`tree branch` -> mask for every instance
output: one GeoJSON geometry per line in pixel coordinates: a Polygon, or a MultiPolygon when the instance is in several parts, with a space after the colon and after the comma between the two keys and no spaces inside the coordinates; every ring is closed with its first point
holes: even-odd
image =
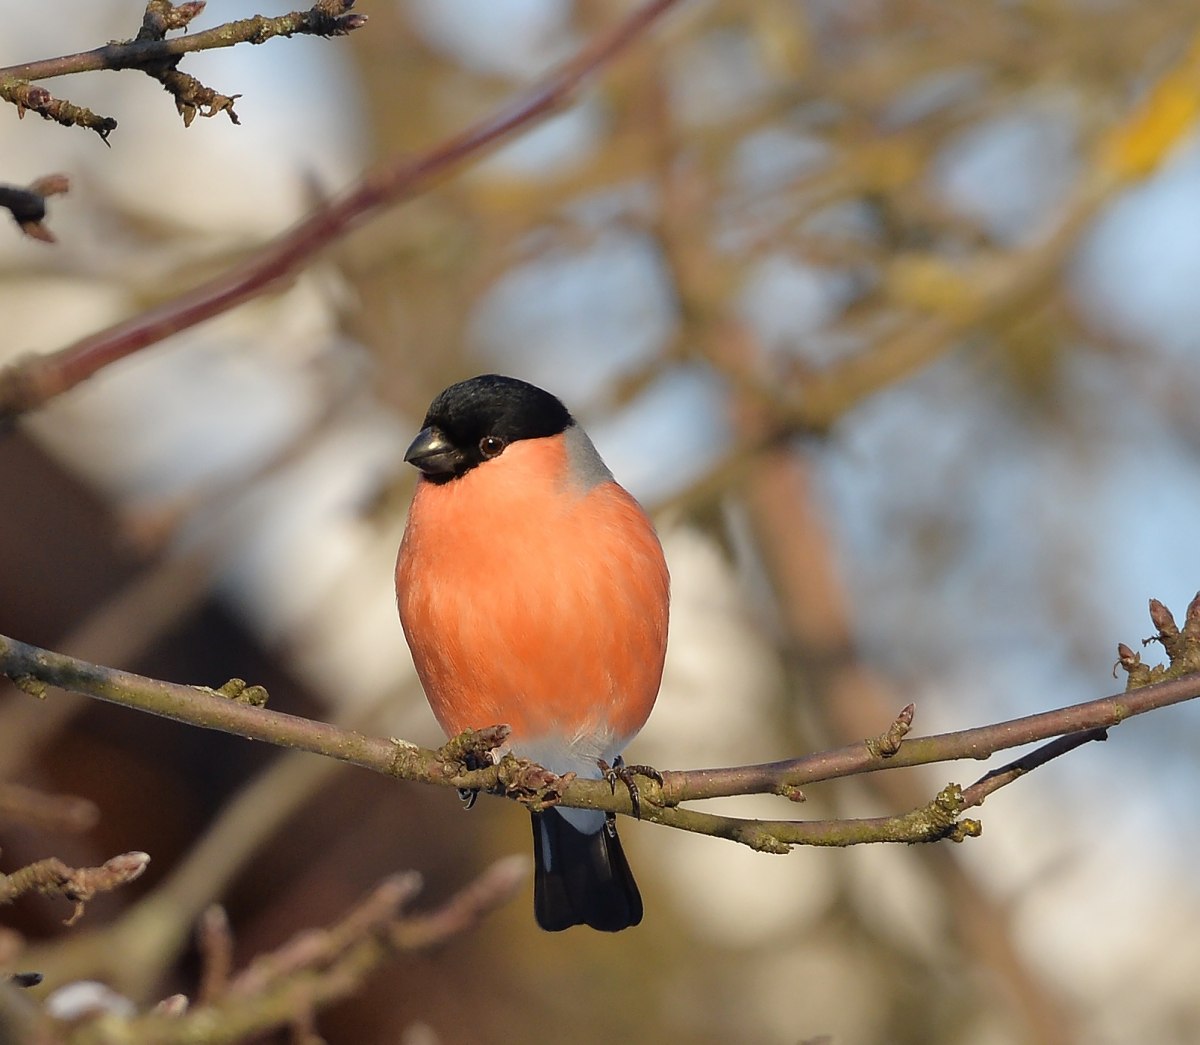
{"type": "MultiPolygon", "coordinates": [[[[875,841],[919,842],[978,834],[975,821],[958,821],[958,814],[1032,769],[1091,740],[1130,717],[1200,696],[1200,674],[1187,674],[1100,699],[990,725],[927,737],[903,738],[910,717],[906,708],[880,744],[878,738],[798,759],[738,767],[663,772],[663,784],[647,779],[642,786],[641,819],[688,831],[727,838],[764,851],[781,852],[794,845],[840,846],[875,841]],[[902,816],[869,819],[807,822],[746,820],[679,808],[684,801],[757,793],[776,794],[797,800],[801,785],[861,773],[964,759],[984,759],[997,752],[1055,737],[1064,738],[982,778],[965,792],[951,783],[927,804],[902,816]]],[[[165,682],[92,664],[0,635],[0,671],[22,688],[41,697],[50,684],[182,722],[323,755],[404,780],[507,795],[535,808],[552,803],[631,814],[630,798],[601,781],[558,777],[510,754],[486,769],[468,770],[468,750],[491,750],[503,744],[506,727],[466,733],[436,751],[392,738],[375,738],[327,724],[277,712],[236,699],[245,684],[220,691],[165,682]]],[[[1169,644],[1173,667],[1190,665],[1200,627],[1200,597],[1191,604],[1183,632],[1158,625],[1169,644]]],[[[1139,685],[1134,670],[1146,667],[1134,658],[1125,658],[1132,685],[1139,685]]]]}
{"type": "Polygon", "coordinates": [[[374,171],[343,196],[320,207],[236,267],[163,304],[49,354],[32,357],[0,371],[0,426],[87,379],[105,366],[237,306],[300,270],[315,254],[379,210],[412,197],[525,128],[565,107],[586,79],[602,70],[680,0],[648,0],[606,33],[596,38],[568,61],[506,105],[416,158],[400,157],[374,171]]]}
{"type": "MultiPolygon", "coordinates": [[[[256,16],[170,39],[163,38],[159,33],[182,28],[205,7],[203,3],[179,4],[176,9],[186,9],[188,16],[185,20],[161,23],[156,31],[130,40],[111,43],[87,51],[0,68],[0,79],[41,80],[74,73],[102,70],[139,69],[193,52],[233,46],[242,43],[260,44],[278,36],[307,35],[330,36],[345,35],[366,23],[367,15],[335,12],[353,8],[353,0],[317,3],[309,11],[297,11],[277,17],[256,16]]],[[[155,8],[153,0],[147,8],[155,8]]]]}
{"type": "Polygon", "coordinates": [[[84,52],[0,68],[0,97],[16,105],[21,115],[27,109],[66,125],[83,126],[98,132],[105,142],[118,123],[110,117],[100,117],[87,109],[53,97],[47,89],[33,86],[30,82],[75,73],[102,70],[139,69],[158,80],[173,96],[187,126],[199,112],[208,117],[224,110],[235,124],[238,120],[232,106],[238,96],[222,96],[176,68],[181,57],[187,53],[245,43],[260,44],[272,38],[299,34],[327,37],[345,35],[366,23],[366,15],[348,13],[356,0],[321,0],[308,11],[298,11],[272,18],[256,16],[167,40],[166,31],[182,29],[206,7],[204,2],[173,4],[164,0],[148,0],[140,32],[134,39],[110,43],[84,52]]]}
{"type": "Polygon", "coordinates": [[[99,867],[89,868],[72,868],[56,858],[48,858],[26,866],[8,874],[0,874],[0,904],[6,904],[29,892],[63,896],[75,904],[74,912],[65,924],[71,925],[83,915],[85,905],[97,892],[110,891],[139,877],[148,865],[150,857],[143,852],[128,852],[112,858],[99,867]]]}
{"type": "MultiPolygon", "coordinates": [[[[404,914],[404,910],[422,887],[419,874],[394,875],[381,883],[338,923],[322,931],[306,930],[273,953],[261,956],[231,980],[214,996],[188,1009],[184,1003],[119,1020],[120,1041],[165,1044],[203,1041],[212,1045],[236,1042],[305,1020],[318,1010],[352,994],[383,961],[397,954],[427,950],[475,927],[489,913],[510,900],[529,873],[526,858],[502,858],[440,908],[425,914],[404,914]]],[[[72,1045],[98,1045],[112,1041],[119,1019],[109,1015],[102,1021],[82,1023],[64,1039],[72,1045]]]]}
{"type": "Polygon", "coordinates": [[[37,825],[52,830],[71,832],[84,832],[94,827],[99,818],[99,810],[93,801],[77,796],[48,794],[14,783],[0,783],[0,822],[6,821],[37,825]]]}
{"type": "Polygon", "coordinates": [[[1000,768],[990,771],[963,792],[964,809],[979,806],[991,794],[1037,768],[1090,742],[1107,740],[1107,729],[1095,728],[1063,736],[1000,768]]]}
{"type": "MultiPolygon", "coordinates": [[[[729,768],[688,771],[685,780],[676,781],[677,774],[667,774],[662,797],[669,802],[761,793],[783,794],[813,782],[888,769],[966,759],[983,760],[1000,751],[1079,731],[1112,728],[1128,718],[1200,696],[1200,673],[1137,690],[990,725],[924,737],[907,738],[894,756],[874,756],[864,742],[791,760],[729,768]]],[[[646,789],[653,799],[654,789],[652,783],[646,789]]]]}

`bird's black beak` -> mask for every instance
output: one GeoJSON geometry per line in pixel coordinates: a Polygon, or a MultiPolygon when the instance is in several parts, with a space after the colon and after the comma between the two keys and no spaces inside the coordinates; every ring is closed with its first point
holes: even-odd
{"type": "Polygon", "coordinates": [[[437,427],[427,427],[420,431],[405,453],[404,460],[431,476],[444,476],[456,472],[464,460],[462,452],[454,446],[437,427]]]}

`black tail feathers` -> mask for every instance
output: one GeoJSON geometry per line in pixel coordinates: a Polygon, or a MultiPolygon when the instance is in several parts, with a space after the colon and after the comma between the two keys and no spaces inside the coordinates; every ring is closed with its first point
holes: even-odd
{"type": "Polygon", "coordinates": [[[535,861],[535,913],[538,924],[546,931],[559,931],[582,923],[600,931],[615,932],[639,924],[643,914],[642,900],[614,828],[608,823],[593,835],[580,832],[555,810],[532,814],[535,861]]]}

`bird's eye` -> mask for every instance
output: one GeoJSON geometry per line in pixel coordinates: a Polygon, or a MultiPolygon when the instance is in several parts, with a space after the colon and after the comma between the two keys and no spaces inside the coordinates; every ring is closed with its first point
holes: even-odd
{"type": "Polygon", "coordinates": [[[489,435],[484,437],[480,440],[479,447],[481,453],[484,458],[491,458],[496,456],[502,452],[506,445],[505,440],[499,436],[489,435]]]}

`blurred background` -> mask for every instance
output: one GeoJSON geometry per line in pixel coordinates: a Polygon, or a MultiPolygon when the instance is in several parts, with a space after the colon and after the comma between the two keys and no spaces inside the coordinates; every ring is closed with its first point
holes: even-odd
{"type": "MultiPolygon", "coordinates": [[[[580,416],[615,473],[656,515],[673,574],[672,634],[663,693],[631,759],[677,769],[784,758],[878,734],[911,699],[919,733],[965,728],[1114,692],[1115,645],[1151,634],[1147,598],[1181,611],[1200,585],[1200,293],[1200,146],[1195,133],[1200,10],[1184,0],[986,3],[693,0],[677,10],[563,112],[424,196],[369,223],[280,290],[110,368],[0,438],[0,627],[7,634],[117,667],[212,686],[234,675],[268,687],[272,707],[435,745],[441,737],[416,684],[394,609],[392,568],[413,478],[400,459],[431,397],[448,383],[485,370],[511,373],[552,389],[580,416]]],[[[537,931],[528,894],[438,953],[396,961],[318,1023],[330,1043],[526,1040],[857,1043],[1192,1042],[1200,1039],[1200,893],[1196,883],[1199,709],[1185,704],[1135,721],[995,795],[982,810],[983,837],[958,846],[800,850],[782,858],[632,822],[621,829],[646,898],[646,922],[621,936],[537,931]]],[[[0,111],[0,179],[16,184],[63,170],[74,187],[51,205],[52,248],[0,224],[0,359],[54,349],[218,273],[382,158],[421,151],[494,108],[632,6],[585,0],[396,0],[359,3],[370,24],[343,41],[295,39],[186,57],[183,67],[238,100],[239,127],[220,116],[184,127],[157,83],[131,72],[75,76],[47,86],[121,122],[107,148],[90,133],[0,111]]],[[[384,874],[419,869],[429,904],[449,896],[498,856],[528,847],[525,811],[490,799],[464,814],[454,796],[53,692],[43,703],[7,687],[0,696],[0,779],[93,799],[101,813],[94,827],[0,823],[4,870],[53,854],[81,866],[136,848],[154,860],[136,884],[99,900],[67,931],[68,904],[32,898],[4,911],[52,978],[100,977],[141,1003],[195,988],[194,920],[215,899],[228,907],[242,964],[302,928],[332,921],[384,874]]],[[[71,52],[137,31],[138,0],[56,0],[7,10],[0,65],[71,52]]],[[[721,802],[732,814],[819,817],[903,812],[987,769],[972,763],[813,786],[803,807],[765,798],[721,802]]],[[[211,0],[196,29],[288,5],[211,0]]]]}

